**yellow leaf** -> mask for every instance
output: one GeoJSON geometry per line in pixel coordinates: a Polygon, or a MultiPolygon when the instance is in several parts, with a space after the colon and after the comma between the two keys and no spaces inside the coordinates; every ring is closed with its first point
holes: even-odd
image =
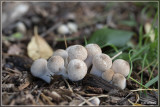
{"type": "Polygon", "coordinates": [[[48,59],[51,55],[52,57],[53,51],[52,49],[45,40],[37,34],[37,29],[35,28],[34,30],[35,34],[32,38],[28,45],[27,50],[28,52],[28,56],[34,60],[41,58],[43,58],[48,59]]]}
{"type": "Polygon", "coordinates": [[[129,102],[134,106],[144,106],[142,104],[134,103],[128,99],[129,102]]]}

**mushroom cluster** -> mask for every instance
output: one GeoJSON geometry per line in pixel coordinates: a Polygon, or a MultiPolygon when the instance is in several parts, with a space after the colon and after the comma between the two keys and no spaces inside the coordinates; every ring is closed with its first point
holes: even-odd
{"type": "Polygon", "coordinates": [[[42,58],[35,61],[34,62],[31,67],[31,72],[33,76],[37,77],[42,79],[48,83],[50,83],[51,79],[50,75],[51,76],[56,75],[62,75],[64,78],[69,79],[72,81],[78,81],[83,79],[87,73],[89,67],[90,68],[92,66],[90,73],[96,76],[100,77],[114,85],[120,87],[118,88],[124,89],[126,86],[126,79],[125,77],[129,74],[130,68],[129,63],[126,61],[122,59],[116,59],[112,64],[112,59],[106,54],[102,53],[102,51],[100,47],[96,44],[89,44],[84,47],[81,45],[75,45],[69,46],[66,50],[60,49],[56,50],[52,56],[48,60],[42,59],[42,58]]]}

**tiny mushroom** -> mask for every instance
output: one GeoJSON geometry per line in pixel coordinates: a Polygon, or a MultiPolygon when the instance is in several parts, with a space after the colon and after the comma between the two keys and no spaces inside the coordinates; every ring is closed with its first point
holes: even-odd
{"type": "Polygon", "coordinates": [[[68,61],[68,52],[67,51],[62,49],[59,49],[55,51],[53,55],[54,56],[60,56],[64,59],[64,63],[65,67],[67,67],[68,61]]]}
{"type": "Polygon", "coordinates": [[[67,69],[68,73],[68,78],[73,81],[78,81],[84,78],[87,73],[87,66],[86,65],[82,60],[78,59],[74,59],[70,61],[68,65],[68,71],[67,69]]]}
{"type": "Polygon", "coordinates": [[[99,77],[103,76],[102,75],[102,73],[111,68],[112,64],[112,60],[108,55],[104,54],[99,54],[94,56],[92,61],[93,65],[91,70],[90,73],[99,77]]]}
{"type": "Polygon", "coordinates": [[[64,24],[63,24],[59,26],[57,30],[59,34],[64,35],[71,33],[70,32],[68,26],[64,24]]]}
{"type": "Polygon", "coordinates": [[[123,75],[119,73],[115,73],[113,76],[112,83],[113,84],[118,87],[122,89],[125,89],[126,85],[126,79],[123,75]]]}
{"type": "Polygon", "coordinates": [[[77,32],[78,28],[77,24],[72,22],[68,22],[67,25],[71,33],[73,33],[77,32]]]}
{"type": "Polygon", "coordinates": [[[79,59],[84,61],[87,57],[87,51],[83,46],[79,45],[73,45],[75,46],[71,46],[68,51],[68,59],[69,61],[73,59],[79,59]]]}
{"type": "Polygon", "coordinates": [[[31,67],[31,74],[36,77],[40,78],[48,83],[50,83],[51,79],[50,77],[51,73],[47,67],[47,60],[46,60],[42,58],[40,59],[38,59],[34,61],[31,67]]]}
{"type": "Polygon", "coordinates": [[[100,103],[100,99],[98,97],[95,97],[90,101],[93,105],[98,106],[100,103]]]}
{"type": "Polygon", "coordinates": [[[106,71],[102,73],[102,78],[107,81],[110,82],[111,81],[114,74],[114,71],[111,69],[107,70],[106,71]]]}
{"type": "Polygon", "coordinates": [[[112,69],[113,69],[115,73],[119,73],[123,75],[125,77],[129,74],[130,70],[130,67],[128,62],[122,59],[117,59],[113,62],[112,69]]]}
{"type": "Polygon", "coordinates": [[[86,49],[88,54],[87,59],[86,58],[85,62],[88,68],[91,66],[92,62],[92,60],[95,55],[102,54],[102,51],[100,47],[96,44],[89,44],[85,46],[86,49]]]}
{"type": "Polygon", "coordinates": [[[66,70],[66,68],[64,66],[64,59],[60,56],[51,56],[53,57],[49,58],[47,65],[47,66],[50,71],[56,75],[61,75],[66,78],[68,77],[66,70]]]}

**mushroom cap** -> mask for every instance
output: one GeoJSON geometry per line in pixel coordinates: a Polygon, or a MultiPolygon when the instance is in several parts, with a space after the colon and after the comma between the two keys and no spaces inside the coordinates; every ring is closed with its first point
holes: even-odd
{"type": "Polygon", "coordinates": [[[64,68],[64,59],[60,56],[52,56],[48,61],[47,66],[50,71],[56,73],[61,72],[64,68]]]}
{"type": "Polygon", "coordinates": [[[77,32],[78,28],[77,24],[76,24],[72,22],[68,22],[67,25],[71,33],[73,33],[77,32]]]}
{"type": "Polygon", "coordinates": [[[100,103],[100,99],[97,97],[93,97],[95,98],[90,101],[93,105],[98,106],[100,103]]]}
{"type": "Polygon", "coordinates": [[[31,68],[31,72],[33,76],[38,77],[43,76],[45,73],[47,69],[47,60],[42,58],[35,60],[32,65],[31,68]]]}
{"type": "Polygon", "coordinates": [[[77,59],[84,60],[87,58],[87,51],[83,46],[79,45],[75,45],[75,46],[70,47],[68,51],[68,55],[69,61],[73,59],[77,59]]]}
{"type": "Polygon", "coordinates": [[[128,62],[122,59],[117,59],[113,62],[112,69],[113,69],[115,73],[119,73],[126,77],[129,73],[130,71],[130,66],[128,62]]]}
{"type": "Polygon", "coordinates": [[[102,73],[102,78],[107,81],[110,82],[111,81],[114,74],[114,71],[111,69],[107,70],[106,71],[102,73]]]}
{"type": "Polygon", "coordinates": [[[59,34],[63,34],[62,35],[70,33],[69,29],[67,25],[66,25],[63,24],[59,26],[57,30],[59,34]]]}
{"type": "Polygon", "coordinates": [[[102,54],[95,55],[93,58],[92,62],[95,67],[100,70],[104,72],[105,71],[111,68],[112,64],[112,59],[107,55],[102,53],[102,54]]]}
{"type": "Polygon", "coordinates": [[[116,86],[122,89],[125,89],[126,85],[126,79],[123,75],[119,73],[115,73],[113,76],[112,83],[116,86]]]}
{"type": "Polygon", "coordinates": [[[68,73],[68,78],[73,81],[78,81],[84,78],[87,73],[87,67],[85,63],[81,60],[78,59],[74,59],[70,61],[68,65],[68,71],[67,69],[68,73]]]}
{"type": "Polygon", "coordinates": [[[92,63],[92,60],[95,55],[102,54],[102,51],[100,47],[96,44],[89,44],[85,46],[86,49],[88,54],[87,59],[85,61],[86,64],[88,68],[89,68],[92,63]]]}
{"type": "Polygon", "coordinates": [[[89,44],[85,46],[86,50],[87,50],[88,56],[92,56],[92,57],[98,54],[101,54],[102,52],[101,48],[96,44],[89,44]]]}
{"type": "Polygon", "coordinates": [[[65,60],[67,57],[68,59],[68,52],[67,51],[62,49],[59,49],[55,51],[53,55],[54,56],[60,56],[65,60]]]}

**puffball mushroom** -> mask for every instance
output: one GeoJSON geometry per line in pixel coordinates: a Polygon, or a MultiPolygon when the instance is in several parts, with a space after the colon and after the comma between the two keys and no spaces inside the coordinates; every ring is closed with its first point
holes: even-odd
{"type": "Polygon", "coordinates": [[[100,99],[97,97],[93,97],[95,98],[90,101],[93,105],[98,106],[100,103],[100,99]]]}
{"type": "Polygon", "coordinates": [[[96,44],[89,44],[85,46],[86,49],[88,54],[87,59],[86,58],[85,62],[88,68],[91,66],[92,62],[92,60],[95,55],[102,54],[102,51],[100,47],[96,44]]]}
{"type": "Polygon", "coordinates": [[[57,30],[59,34],[63,35],[71,33],[70,32],[68,26],[64,24],[63,24],[59,26],[57,30]]]}
{"type": "Polygon", "coordinates": [[[104,54],[99,54],[94,56],[92,61],[93,65],[91,70],[90,73],[99,77],[101,77],[102,73],[105,71],[106,71],[111,68],[112,64],[112,60],[108,55],[104,54]]]}
{"type": "Polygon", "coordinates": [[[73,59],[79,59],[84,61],[87,57],[87,51],[83,46],[79,45],[73,45],[75,46],[71,46],[68,51],[68,57],[69,61],[73,59]]]}
{"type": "Polygon", "coordinates": [[[76,24],[72,22],[68,22],[67,25],[71,33],[73,33],[77,32],[78,28],[77,24],[76,24]]]}
{"type": "Polygon", "coordinates": [[[78,81],[84,78],[87,73],[87,66],[86,65],[82,60],[78,59],[74,59],[70,61],[68,65],[67,72],[68,70],[68,78],[73,81],[78,81]]]}
{"type": "Polygon", "coordinates": [[[31,67],[31,74],[36,77],[40,78],[45,81],[45,82],[50,83],[51,79],[50,77],[51,73],[47,67],[47,60],[42,58],[40,59],[38,59],[34,61],[31,67]]]}
{"type": "Polygon", "coordinates": [[[53,55],[54,56],[61,56],[64,60],[64,64],[66,68],[68,64],[68,52],[67,51],[62,49],[59,49],[55,51],[53,55]]]}
{"type": "Polygon", "coordinates": [[[122,89],[125,89],[126,85],[126,79],[123,75],[119,73],[115,73],[113,76],[112,83],[113,84],[118,87],[122,89]]]}
{"type": "Polygon", "coordinates": [[[114,74],[114,71],[111,69],[107,70],[106,71],[102,73],[102,79],[103,79],[109,82],[111,81],[114,74]]]}
{"type": "Polygon", "coordinates": [[[115,73],[119,73],[123,75],[125,77],[129,74],[130,70],[130,66],[128,62],[122,59],[117,59],[113,62],[112,69],[113,69],[115,73]]]}
{"type": "Polygon", "coordinates": [[[64,66],[64,59],[60,56],[53,56],[48,60],[47,65],[48,69],[53,73],[56,75],[61,75],[66,78],[68,77],[66,70],[64,66]]]}

